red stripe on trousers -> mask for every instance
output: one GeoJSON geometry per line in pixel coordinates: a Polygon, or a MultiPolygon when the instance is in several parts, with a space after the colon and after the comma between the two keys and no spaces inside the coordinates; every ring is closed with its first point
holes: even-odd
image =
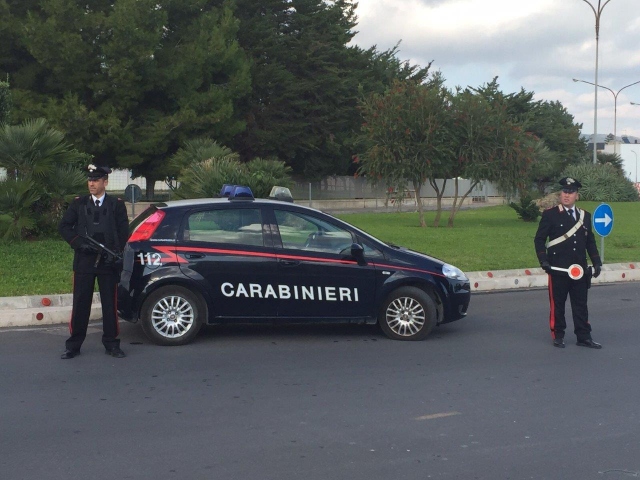
{"type": "MultiPolygon", "coordinates": [[[[73,309],[73,305],[74,303],[72,298],[72,308],[71,315],[69,321],[69,331],[71,336],[73,334],[72,327],[73,313],[74,313],[73,309]]],[[[75,291],[75,273],[74,271],[72,278],[72,292],[75,291]]]]}
{"type": "Polygon", "coordinates": [[[555,305],[554,301],[553,296],[552,275],[548,274],[548,286],[550,305],[550,315],[549,320],[552,339],[555,339],[555,305]]]}
{"type": "Polygon", "coordinates": [[[114,293],[114,303],[113,301],[115,313],[114,311],[116,326],[116,338],[118,337],[120,332],[119,325],[119,320],[117,308],[117,294],[118,284],[116,284],[116,287],[114,293]]]}

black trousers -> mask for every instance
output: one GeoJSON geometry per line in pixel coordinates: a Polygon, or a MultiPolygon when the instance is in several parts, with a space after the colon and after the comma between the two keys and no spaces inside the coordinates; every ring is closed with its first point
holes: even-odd
{"type": "Polygon", "coordinates": [[[588,310],[587,303],[588,281],[586,275],[579,280],[573,280],[567,275],[554,275],[549,275],[548,289],[549,287],[550,311],[550,329],[552,334],[552,338],[564,338],[566,326],[565,311],[565,306],[567,297],[569,295],[573,318],[574,331],[579,341],[585,340],[591,338],[591,326],[588,321],[588,310]]]}
{"type": "Polygon", "coordinates": [[[118,275],[114,273],[79,273],[74,273],[73,306],[69,327],[71,336],[66,340],[66,349],[73,351],[79,351],[86,336],[91,309],[94,287],[97,278],[101,299],[103,322],[103,331],[102,342],[105,348],[109,350],[120,345],[118,320],[117,313],[117,302],[116,298],[118,279],[118,275]]]}

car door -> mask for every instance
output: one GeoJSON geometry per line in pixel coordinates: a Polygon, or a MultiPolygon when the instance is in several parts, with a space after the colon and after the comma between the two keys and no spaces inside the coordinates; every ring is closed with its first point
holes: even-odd
{"type": "Polygon", "coordinates": [[[351,255],[351,247],[357,238],[349,230],[325,217],[315,216],[310,213],[274,207],[273,211],[275,224],[274,245],[278,263],[277,267],[279,282],[288,288],[285,295],[280,295],[278,302],[278,319],[283,321],[292,320],[341,320],[369,318],[375,314],[375,268],[371,265],[359,264],[351,255]]]}
{"type": "Polygon", "coordinates": [[[217,320],[249,318],[275,319],[277,311],[277,294],[267,287],[275,282],[277,265],[271,242],[268,225],[263,222],[263,212],[260,206],[250,203],[229,204],[195,210],[185,216],[182,240],[177,252],[189,262],[180,265],[184,274],[205,283],[213,301],[213,315],[217,320]]]}

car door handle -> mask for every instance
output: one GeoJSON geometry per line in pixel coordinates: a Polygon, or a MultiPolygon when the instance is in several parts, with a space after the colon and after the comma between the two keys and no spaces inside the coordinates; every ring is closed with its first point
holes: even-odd
{"type": "Polygon", "coordinates": [[[282,266],[296,266],[300,265],[301,262],[296,260],[286,260],[280,259],[279,262],[282,266]]]}
{"type": "Polygon", "coordinates": [[[184,256],[188,259],[195,259],[204,258],[205,256],[205,254],[187,254],[184,256]]]}

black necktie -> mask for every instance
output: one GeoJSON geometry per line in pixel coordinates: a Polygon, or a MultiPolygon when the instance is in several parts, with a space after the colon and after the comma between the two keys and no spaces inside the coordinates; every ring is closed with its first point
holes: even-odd
{"type": "Polygon", "coordinates": [[[100,213],[98,209],[100,206],[100,202],[96,198],[95,202],[96,210],[94,210],[93,215],[93,222],[94,224],[98,224],[100,220],[100,213]]]}
{"type": "Polygon", "coordinates": [[[576,220],[575,219],[574,214],[573,212],[573,209],[569,209],[567,210],[572,219],[576,220]]]}

